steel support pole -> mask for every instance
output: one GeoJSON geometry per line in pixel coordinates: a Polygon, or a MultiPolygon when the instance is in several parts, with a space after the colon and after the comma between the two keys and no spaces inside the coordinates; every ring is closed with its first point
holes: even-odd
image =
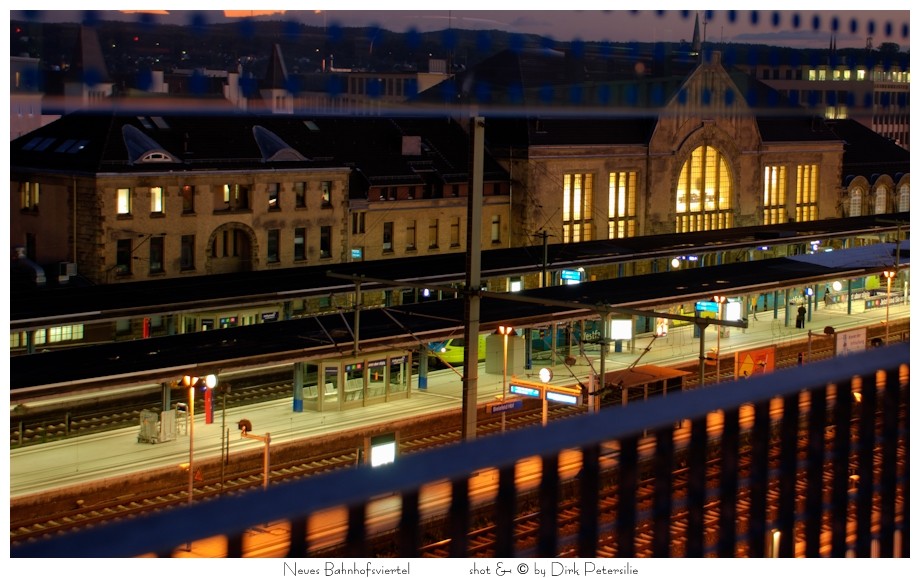
{"type": "Polygon", "coordinates": [[[464,334],[466,346],[464,352],[464,371],[462,381],[462,417],[461,432],[463,440],[471,440],[476,437],[478,392],[478,360],[481,289],[481,253],[482,199],[484,160],[484,118],[474,117],[470,120],[471,156],[470,193],[468,199],[467,225],[466,281],[464,316],[465,323],[464,334]]]}

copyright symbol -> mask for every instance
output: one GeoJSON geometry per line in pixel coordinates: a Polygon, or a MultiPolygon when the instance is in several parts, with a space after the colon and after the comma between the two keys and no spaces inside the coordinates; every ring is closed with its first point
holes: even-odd
{"type": "Polygon", "coordinates": [[[527,574],[529,570],[529,568],[528,564],[524,563],[519,563],[517,567],[517,570],[519,574],[527,574]]]}

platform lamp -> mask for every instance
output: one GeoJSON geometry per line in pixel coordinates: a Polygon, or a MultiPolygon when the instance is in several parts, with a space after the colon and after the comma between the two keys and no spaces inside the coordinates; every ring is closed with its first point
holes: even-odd
{"type": "Polygon", "coordinates": [[[188,502],[190,506],[193,501],[194,469],[193,455],[194,441],[194,400],[196,387],[203,385],[210,390],[217,386],[218,380],[217,376],[213,374],[203,376],[195,376],[185,375],[182,379],[182,384],[187,388],[188,392],[189,430],[189,460],[188,483],[188,502]]]}
{"type": "Polygon", "coordinates": [[[889,344],[889,321],[890,305],[892,281],[897,275],[897,270],[886,270],[882,272],[887,282],[886,309],[885,336],[885,344],[889,344]]]}
{"type": "MultiPolygon", "coordinates": [[[[501,401],[505,400],[507,388],[507,372],[508,350],[508,339],[509,335],[515,335],[514,328],[510,326],[505,326],[503,325],[498,327],[498,331],[503,337],[503,359],[502,382],[502,390],[501,401]]],[[[501,417],[501,432],[505,431],[505,413],[503,410],[501,417]]]]}

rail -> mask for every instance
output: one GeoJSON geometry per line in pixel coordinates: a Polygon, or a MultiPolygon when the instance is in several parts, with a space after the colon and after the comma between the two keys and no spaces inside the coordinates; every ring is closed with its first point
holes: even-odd
{"type": "Polygon", "coordinates": [[[898,450],[909,444],[909,344],[902,343],[755,377],[742,382],[729,382],[643,402],[643,410],[614,408],[553,423],[544,428],[513,431],[400,458],[388,466],[347,470],[128,520],[11,547],[10,557],[128,557],[154,553],[167,557],[187,543],[211,537],[227,537],[227,557],[242,557],[244,531],[260,525],[287,519],[291,527],[287,556],[310,556],[310,519],[336,506],[347,509],[348,526],[344,538],[347,556],[369,556],[370,505],[382,496],[401,495],[400,518],[393,549],[402,557],[420,556],[420,496],[425,485],[450,480],[450,556],[468,556],[472,481],[484,469],[499,472],[495,508],[496,556],[556,556],[563,541],[557,522],[561,484],[558,465],[563,454],[577,448],[583,457],[579,483],[578,557],[597,557],[600,534],[612,530],[599,516],[602,453],[615,444],[617,452],[615,479],[618,507],[612,527],[619,557],[635,557],[638,519],[636,490],[640,471],[650,467],[656,474],[652,500],[653,556],[668,556],[670,535],[679,531],[686,544],[685,556],[752,556],[909,557],[909,455],[898,450]],[[534,456],[540,460],[538,533],[531,552],[517,552],[512,534],[516,501],[515,465],[534,456]],[[717,488],[706,488],[708,449],[716,443],[722,461],[717,488]],[[680,500],[675,499],[671,473],[679,461],[688,471],[688,482],[680,500]],[[754,466],[742,478],[736,465],[739,443],[749,443],[754,466]],[[739,486],[750,489],[749,518],[740,521],[734,503],[739,486]],[[704,521],[704,510],[716,496],[719,522],[704,521]],[[676,424],[690,433],[686,444],[674,444],[676,424]],[[655,441],[651,454],[639,448],[644,431],[655,441]],[[743,415],[754,419],[746,438],[738,435],[743,415]],[[687,521],[679,527],[670,524],[678,508],[687,521]],[[770,469],[766,457],[778,451],[778,467],[770,469]],[[796,481],[805,476],[804,509],[796,481]],[[712,432],[713,415],[721,416],[719,433],[712,432]],[[780,418],[770,418],[770,408],[781,404],[780,418]],[[804,453],[798,449],[802,436],[810,440],[804,453]],[[770,481],[778,481],[779,492],[767,492],[770,481]],[[824,451],[829,438],[832,451],[824,451]]]}

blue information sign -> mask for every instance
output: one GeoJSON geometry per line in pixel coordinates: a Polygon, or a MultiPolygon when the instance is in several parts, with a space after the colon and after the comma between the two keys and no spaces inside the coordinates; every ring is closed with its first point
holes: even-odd
{"type": "Polygon", "coordinates": [[[534,397],[538,398],[541,397],[541,393],[539,389],[524,386],[511,383],[509,390],[513,393],[518,394],[530,397],[534,397]]]}
{"type": "Polygon", "coordinates": [[[581,272],[577,270],[569,270],[563,269],[560,273],[560,277],[562,280],[581,281],[581,272]]]}

